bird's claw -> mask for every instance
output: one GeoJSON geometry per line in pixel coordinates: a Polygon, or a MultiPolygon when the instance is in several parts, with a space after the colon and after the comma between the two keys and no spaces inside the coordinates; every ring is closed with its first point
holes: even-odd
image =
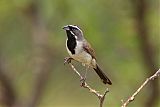
{"type": "Polygon", "coordinates": [[[81,87],[85,86],[86,77],[84,77],[80,79],[81,85],[80,84],[81,87]]]}
{"type": "Polygon", "coordinates": [[[67,64],[71,63],[72,58],[71,57],[68,57],[64,58],[64,66],[67,62],[67,64]]]}

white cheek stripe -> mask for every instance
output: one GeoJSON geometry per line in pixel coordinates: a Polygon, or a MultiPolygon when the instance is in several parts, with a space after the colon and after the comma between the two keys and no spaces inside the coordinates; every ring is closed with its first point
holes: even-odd
{"type": "Polygon", "coordinates": [[[77,41],[77,36],[71,31],[70,30],[71,34],[73,34],[77,41]]]}

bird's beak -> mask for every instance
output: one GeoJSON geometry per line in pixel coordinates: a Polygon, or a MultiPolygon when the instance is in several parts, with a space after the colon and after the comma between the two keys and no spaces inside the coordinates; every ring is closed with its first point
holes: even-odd
{"type": "Polygon", "coordinates": [[[65,30],[70,30],[68,26],[69,25],[67,25],[62,28],[65,30]]]}

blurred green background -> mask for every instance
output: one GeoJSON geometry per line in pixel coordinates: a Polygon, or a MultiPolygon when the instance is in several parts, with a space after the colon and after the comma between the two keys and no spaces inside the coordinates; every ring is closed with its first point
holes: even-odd
{"type": "MultiPolygon", "coordinates": [[[[97,59],[99,64],[113,82],[112,86],[104,85],[93,71],[88,72],[87,79],[87,83],[97,90],[103,93],[107,86],[110,91],[107,95],[104,103],[104,107],[120,107],[122,103],[121,101],[126,99],[141,85],[143,81],[157,70],[160,64],[160,16],[159,12],[160,6],[160,0],[0,0],[0,71],[0,107],[80,107],[99,107],[99,103],[97,97],[90,93],[85,89],[80,87],[80,82],[78,77],[68,65],[63,66],[63,60],[68,54],[65,47],[66,35],[62,27],[68,24],[73,24],[77,25],[82,29],[86,39],[91,43],[96,52],[97,59]]],[[[153,82],[149,83],[129,106],[130,107],[160,107],[159,86],[158,79],[153,82]]],[[[74,62],[77,69],[83,74],[85,69],[81,64],[74,62]]]]}

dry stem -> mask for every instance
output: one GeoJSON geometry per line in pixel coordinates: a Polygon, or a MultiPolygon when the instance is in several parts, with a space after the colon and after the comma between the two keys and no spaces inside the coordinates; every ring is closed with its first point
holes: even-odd
{"type": "Polygon", "coordinates": [[[85,81],[82,75],[79,73],[73,65],[72,63],[68,63],[76,74],[80,77],[81,80],[84,80],[84,81],[82,81],[81,87],[88,89],[89,91],[90,92],[97,96],[100,102],[100,107],[103,107],[103,103],[107,92],[108,93],[109,92],[108,87],[105,91],[104,94],[101,94],[97,91],[89,86],[85,81]]]}
{"type": "Polygon", "coordinates": [[[145,85],[146,87],[146,84],[150,81],[155,79],[158,78],[159,74],[160,76],[160,68],[155,74],[145,80],[145,82],[139,87],[135,93],[124,102],[123,103],[121,107],[125,107],[131,102],[134,100],[136,95],[142,90],[145,85]]]}

